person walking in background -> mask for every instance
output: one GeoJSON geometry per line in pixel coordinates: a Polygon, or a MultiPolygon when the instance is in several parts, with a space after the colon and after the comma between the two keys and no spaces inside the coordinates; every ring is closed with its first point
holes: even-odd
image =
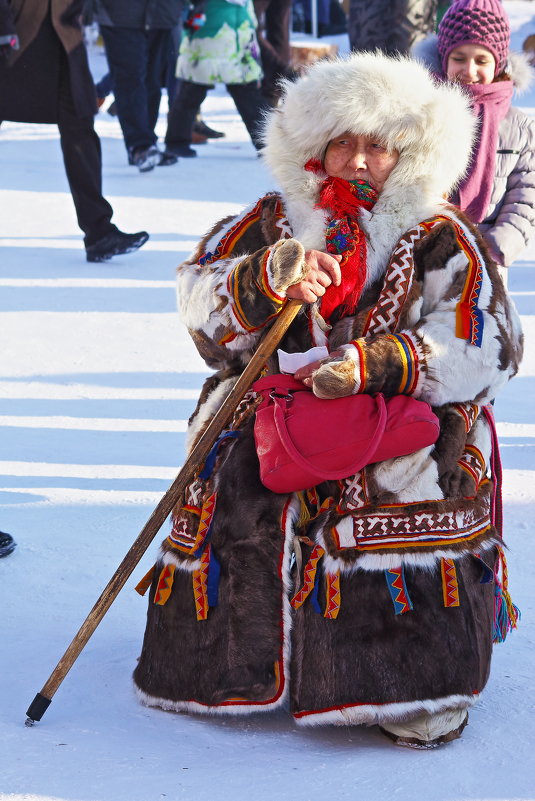
{"type": "Polygon", "coordinates": [[[130,234],[120,231],[111,221],[113,209],[102,193],[102,168],[100,140],[94,129],[93,116],[96,112],[96,95],[88,64],[80,20],[83,0],[0,0],[0,43],[7,37],[13,41],[20,40],[20,48],[2,45],[4,57],[0,66],[0,120],[34,123],[54,123],[58,125],[66,173],[75,207],[79,226],[83,230],[87,261],[104,262],[114,256],[129,253],[141,247],[149,237],[145,231],[130,234]]]}
{"type": "Polygon", "coordinates": [[[437,6],[438,0],[373,0],[350,0],[348,30],[351,49],[356,51],[380,49],[387,54],[403,53],[408,54],[411,48],[417,41],[435,30],[437,6]]]}
{"type": "Polygon", "coordinates": [[[493,258],[501,268],[507,268],[521,255],[535,232],[535,121],[511,104],[514,90],[526,89],[533,80],[533,70],[525,53],[509,53],[510,27],[505,9],[499,0],[457,0],[447,10],[438,28],[438,35],[427,38],[414,49],[413,54],[422,60],[444,79],[461,84],[471,100],[473,112],[478,121],[479,135],[474,147],[469,168],[452,199],[477,225],[493,258]]]}
{"type": "Polygon", "coordinates": [[[276,105],[280,94],[278,82],[281,77],[292,78],[296,76],[290,65],[290,20],[292,4],[291,0],[254,0],[254,9],[258,24],[256,32],[259,45],[263,74],[261,89],[263,95],[271,105],[276,105]]]}
{"type": "Polygon", "coordinates": [[[165,78],[169,51],[173,45],[173,32],[179,21],[183,6],[182,0],[95,0],[95,19],[99,24],[105,47],[113,85],[117,114],[121,126],[130,164],[134,165],[142,172],[148,172],[158,165],[165,166],[176,162],[176,157],[162,154],[157,145],[157,136],[155,132],[161,97],[161,88],[165,78]]]}
{"type": "Polygon", "coordinates": [[[198,4],[194,5],[186,23],[177,65],[177,77],[182,80],[169,113],[167,133],[165,138],[166,154],[182,157],[192,157],[197,155],[191,145],[191,133],[196,114],[208,91],[215,83],[224,83],[248,131],[255,148],[260,149],[261,143],[259,130],[264,110],[270,107],[259,89],[262,76],[259,47],[255,31],[257,22],[251,0],[203,0],[198,4]]]}

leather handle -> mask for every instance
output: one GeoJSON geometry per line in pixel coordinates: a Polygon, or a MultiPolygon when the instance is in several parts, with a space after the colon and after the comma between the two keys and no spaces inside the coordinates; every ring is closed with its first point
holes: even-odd
{"type": "Polygon", "coordinates": [[[274,422],[281,442],[289,457],[303,469],[312,474],[319,476],[319,481],[331,479],[338,479],[352,475],[370,462],[378,446],[385,429],[387,420],[387,411],[384,396],[379,392],[376,396],[379,407],[379,419],[375,430],[370,441],[370,445],[366,452],[360,455],[358,460],[345,467],[341,467],[334,471],[322,468],[320,473],[315,465],[311,464],[297,449],[291,437],[286,424],[285,413],[287,406],[286,398],[274,397],[274,422]]]}

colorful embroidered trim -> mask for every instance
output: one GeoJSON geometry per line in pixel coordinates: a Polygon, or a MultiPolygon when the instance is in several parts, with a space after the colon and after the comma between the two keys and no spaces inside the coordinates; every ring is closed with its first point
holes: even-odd
{"type": "Polygon", "coordinates": [[[171,593],[174,579],[175,565],[171,564],[165,565],[160,574],[154,597],[154,604],[159,605],[164,605],[169,598],[171,593]]]}
{"type": "Polygon", "coordinates": [[[325,552],[321,546],[316,545],[313,549],[308,561],[304,569],[303,584],[302,588],[295,594],[290,603],[294,609],[298,609],[304,602],[313,590],[319,561],[321,560],[325,552]]]}
{"type": "Polygon", "coordinates": [[[232,300],[232,309],[238,323],[244,330],[250,333],[260,330],[263,326],[261,325],[253,325],[248,319],[242,307],[241,302],[239,289],[240,285],[239,275],[240,271],[243,266],[243,261],[238,261],[238,263],[228,275],[227,284],[228,292],[232,300]]]}
{"type": "Polygon", "coordinates": [[[153,566],[138,583],[134,588],[136,592],[143,596],[151,585],[155,569],[155,566],[153,566]]]}
{"type": "Polygon", "coordinates": [[[358,393],[361,393],[365,392],[367,371],[366,352],[363,341],[357,339],[351,341],[349,344],[353,345],[357,350],[359,358],[359,382],[358,393]]]}
{"type": "Polygon", "coordinates": [[[456,311],[456,336],[464,339],[481,348],[483,329],[483,316],[478,304],[482,280],[482,261],[460,223],[451,217],[444,215],[437,216],[421,223],[408,231],[399,242],[392,256],[386,272],[383,286],[377,303],[370,311],[363,330],[363,336],[376,333],[393,333],[399,325],[400,316],[412,285],[414,272],[413,251],[415,243],[437,225],[446,222],[454,226],[458,245],[468,259],[467,278],[456,311]]]}
{"type": "Polygon", "coordinates": [[[340,570],[336,574],[326,573],[326,609],[325,607],[324,617],[328,619],[336,619],[340,610],[341,603],[340,582],[340,570]]]}
{"type": "MultiPolygon", "coordinates": [[[[246,232],[248,228],[260,219],[261,213],[262,200],[259,200],[251,210],[237,220],[221,238],[218,243],[215,251],[204,253],[197,263],[201,266],[206,266],[224,257],[228,254],[232,252],[235,242],[246,232]]],[[[282,218],[282,211],[280,215],[282,218]]]]}
{"type": "Polygon", "coordinates": [[[209,536],[211,526],[214,516],[217,497],[217,493],[213,492],[206,500],[201,508],[199,526],[194,537],[187,529],[187,521],[183,518],[177,518],[174,522],[172,531],[166,539],[166,543],[175,549],[193,556],[199,556],[202,549],[209,536]]]}
{"type": "Polygon", "coordinates": [[[474,480],[475,486],[476,493],[480,484],[486,473],[486,464],[483,456],[481,452],[476,446],[467,444],[462,457],[458,461],[458,465],[474,480]]]}
{"type": "Polygon", "coordinates": [[[460,605],[459,594],[459,590],[456,567],[454,559],[445,558],[441,558],[441,567],[443,598],[444,607],[457,607],[460,605]]]}
{"type": "Polygon", "coordinates": [[[196,615],[197,621],[202,621],[207,619],[208,613],[208,578],[210,558],[210,545],[201,553],[201,564],[199,569],[193,571],[192,576],[193,593],[196,611],[196,615]]]}
{"type": "Polygon", "coordinates": [[[396,615],[403,614],[413,609],[413,605],[408,593],[406,585],[403,567],[383,571],[384,572],[387,584],[391,597],[396,615]]]}
{"type": "Polygon", "coordinates": [[[219,584],[221,569],[220,564],[215,555],[213,548],[209,545],[210,552],[209,557],[209,566],[207,588],[208,607],[214,607],[218,605],[218,598],[219,584]]]}
{"type": "Polygon", "coordinates": [[[265,254],[262,260],[261,279],[261,284],[258,288],[262,291],[265,296],[274,303],[279,306],[285,303],[286,298],[278,294],[271,285],[270,276],[268,266],[273,251],[268,249],[265,254]]]}
{"type": "Polygon", "coordinates": [[[406,334],[390,334],[387,338],[395,342],[398,348],[401,360],[402,375],[398,391],[399,394],[405,394],[409,395],[413,394],[417,386],[419,378],[419,365],[417,352],[413,342],[406,334]]]}
{"type": "Polygon", "coordinates": [[[218,345],[225,346],[236,339],[238,335],[236,332],[229,332],[223,336],[221,340],[219,340],[218,345]]]}
{"type": "Polygon", "coordinates": [[[426,223],[420,224],[409,230],[399,242],[393,253],[385,275],[383,286],[377,303],[369,312],[363,331],[363,336],[379,333],[393,332],[397,329],[400,317],[413,282],[414,267],[413,256],[414,245],[441,220],[434,219],[426,223]]]}
{"type": "Polygon", "coordinates": [[[362,551],[373,551],[379,549],[406,549],[435,548],[440,545],[455,545],[464,544],[481,537],[491,529],[490,512],[490,488],[485,480],[480,486],[481,496],[481,510],[477,515],[474,511],[471,500],[455,511],[441,511],[441,501],[433,502],[433,508],[423,509],[409,513],[392,511],[397,505],[392,505],[389,512],[378,512],[368,515],[355,513],[350,517],[344,517],[337,523],[333,533],[340,549],[349,548],[356,548],[362,551]]]}
{"type": "Polygon", "coordinates": [[[240,261],[229,274],[227,280],[227,290],[232,300],[231,307],[237,322],[247,333],[252,333],[260,330],[270,321],[277,317],[283,307],[284,303],[275,303],[276,307],[272,314],[268,315],[262,323],[258,325],[252,324],[248,319],[242,306],[240,296],[240,285],[239,274],[241,269],[244,265],[244,261],[240,261]]]}
{"type": "Polygon", "coordinates": [[[455,403],[451,406],[458,415],[463,419],[465,426],[465,432],[469,433],[479,415],[480,407],[472,403],[455,403]]]}
{"type": "Polygon", "coordinates": [[[204,463],[203,468],[199,474],[199,479],[206,481],[211,477],[219,451],[220,446],[225,443],[230,439],[235,439],[240,436],[240,432],[236,430],[226,430],[221,433],[211,449],[204,463]]]}
{"type": "Polygon", "coordinates": [[[351,511],[365,507],[369,502],[367,493],[366,474],[364,469],[354,475],[338,482],[341,489],[340,500],[336,509],[338,513],[343,514],[344,512],[351,511]]]}
{"type": "Polygon", "coordinates": [[[471,344],[481,347],[484,325],[482,311],[477,307],[482,283],[482,262],[463,229],[455,223],[457,241],[468,260],[467,277],[460,300],[456,308],[457,320],[456,337],[468,340],[471,344]]]}

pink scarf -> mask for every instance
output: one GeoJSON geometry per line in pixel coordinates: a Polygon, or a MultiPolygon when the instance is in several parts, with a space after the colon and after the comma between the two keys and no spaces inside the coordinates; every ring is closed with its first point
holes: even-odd
{"type": "Polygon", "coordinates": [[[469,168],[454,197],[461,210],[466,212],[473,222],[481,222],[486,218],[494,183],[499,126],[509,110],[514,88],[512,81],[507,80],[486,84],[474,84],[464,85],[463,89],[468,93],[472,101],[472,109],[478,120],[478,135],[473,148],[469,168]]]}

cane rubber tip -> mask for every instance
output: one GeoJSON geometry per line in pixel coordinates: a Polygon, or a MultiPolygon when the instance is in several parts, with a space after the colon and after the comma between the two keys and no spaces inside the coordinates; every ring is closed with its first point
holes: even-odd
{"type": "Polygon", "coordinates": [[[35,723],[35,721],[29,717],[27,717],[25,721],[25,726],[28,727],[32,727],[35,723]]]}
{"type": "Polygon", "coordinates": [[[44,713],[52,701],[40,693],[37,693],[26,713],[27,717],[26,725],[33,725],[36,721],[40,721],[44,713]]]}

